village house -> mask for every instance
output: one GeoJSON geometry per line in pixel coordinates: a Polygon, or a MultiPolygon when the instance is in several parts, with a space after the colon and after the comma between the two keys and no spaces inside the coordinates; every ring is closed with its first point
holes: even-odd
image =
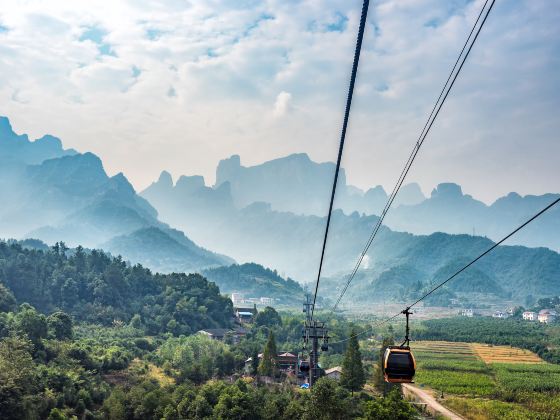
{"type": "Polygon", "coordinates": [[[256,308],[238,307],[233,309],[235,310],[234,311],[236,319],[240,324],[251,323],[252,323],[256,314],[256,308]]]}
{"type": "Polygon", "coordinates": [[[542,323],[551,323],[555,321],[557,315],[555,311],[550,309],[544,309],[539,312],[538,317],[538,321],[542,323]]]}
{"type": "Polygon", "coordinates": [[[241,327],[238,327],[232,330],[228,329],[219,329],[221,328],[213,329],[204,329],[197,332],[200,334],[205,335],[210,338],[214,340],[223,341],[228,337],[235,343],[237,344],[243,336],[245,336],[248,332],[247,330],[241,327]]]}
{"type": "Polygon", "coordinates": [[[492,315],[493,318],[504,319],[509,317],[509,315],[505,312],[499,311],[495,311],[492,315]]]}
{"type": "Polygon", "coordinates": [[[339,381],[342,373],[342,368],[339,366],[337,366],[326,370],[325,369],[325,374],[328,378],[336,380],[339,381]]]}
{"type": "Polygon", "coordinates": [[[467,309],[462,309],[459,314],[462,316],[467,317],[473,317],[474,315],[474,313],[473,309],[469,308],[467,309]]]}
{"type": "Polygon", "coordinates": [[[230,331],[231,330],[226,329],[219,328],[215,329],[204,329],[197,332],[200,334],[205,335],[209,337],[214,340],[223,341],[226,336],[230,331]]]}
{"type": "MultiPolygon", "coordinates": [[[[298,358],[295,354],[288,352],[282,352],[277,354],[276,361],[277,359],[277,366],[280,371],[285,373],[297,371],[298,358]]],[[[245,368],[246,372],[249,372],[251,368],[253,359],[252,356],[245,361],[245,368]]],[[[259,363],[263,356],[262,353],[258,354],[259,363]]]]}
{"type": "Polygon", "coordinates": [[[537,317],[536,318],[536,313],[531,311],[527,311],[523,312],[522,316],[524,320],[533,321],[535,321],[537,317]]]}

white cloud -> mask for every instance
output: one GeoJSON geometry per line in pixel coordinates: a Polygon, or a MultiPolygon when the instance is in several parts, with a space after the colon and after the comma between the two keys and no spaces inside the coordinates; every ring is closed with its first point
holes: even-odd
{"type": "Polygon", "coordinates": [[[292,95],[288,92],[282,91],[277,96],[274,105],[273,115],[278,118],[282,117],[289,111],[291,104],[292,99],[292,95]]]}
{"type": "MultiPolygon", "coordinates": [[[[218,160],[238,152],[247,165],[293,152],[308,152],[316,160],[334,160],[342,117],[361,3],[338,0],[288,1],[284,0],[208,1],[107,0],[96,2],[63,0],[14,2],[4,1],[0,13],[0,56],[0,107],[18,130],[38,137],[48,131],[61,137],[67,146],[100,154],[111,173],[123,171],[138,188],[148,185],[164,167],[174,173],[201,173],[211,180],[218,160]],[[79,41],[86,28],[103,28],[102,42],[79,41]],[[104,45],[113,55],[101,54],[100,47],[104,45]]],[[[554,159],[560,152],[557,136],[560,126],[556,113],[560,103],[560,81],[556,75],[560,59],[560,10],[545,0],[498,1],[466,66],[410,176],[429,190],[440,181],[456,181],[465,185],[465,190],[488,200],[509,190],[538,193],[558,189],[560,178],[554,159]]],[[[362,188],[379,183],[392,186],[483,1],[462,0],[447,2],[432,0],[387,0],[372,3],[344,158],[349,180],[362,188]]]]}

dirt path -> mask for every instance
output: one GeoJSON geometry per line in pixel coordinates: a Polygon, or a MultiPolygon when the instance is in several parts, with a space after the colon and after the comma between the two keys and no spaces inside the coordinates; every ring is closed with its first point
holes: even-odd
{"type": "Polygon", "coordinates": [[[458,415],[445,407],[438,402],[430,393],[415,386],[410,384],[403,384],[403,391],[406,397],[411,397],[420,402],[427,404],[427,409],[431,414],[436,415],[441,415],[448,419],[455,420],[465,420],[464,418],[458,415]]]}

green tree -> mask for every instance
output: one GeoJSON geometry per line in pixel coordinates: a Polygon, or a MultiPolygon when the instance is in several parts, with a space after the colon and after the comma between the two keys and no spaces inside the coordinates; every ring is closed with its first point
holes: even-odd
{"type": "Polygon", "coordinates": [[[409,403],[404,400],[398,388],[394,388],[386,397],[373,400],[365,403],[363,419],[366,420],[406,420],[418,418],[418,413],[409,403]]]}
{"type": "Polygon", "coordinates": [[[256,374],[258,373],[259,361],[258,353],[258,349],[256,347],[253,351],[252,355],[251,366],[251,373],[255,375],[256,374]]]}
{"type": "Polygon", "coordinates": [[[268,306],[260,312],[258,312],[255,318],[255,326],[262,326],[273,327],[282,325],[282,320],[279,314],[274,308],[268,306]]]}
{"type": "Polygon", "coordinates": [[[264,349],[263,356],[258,368],[258,373],[263,376],[269,376],[273,377],[277,376],[278,371],[277,364],[277,349],[274,334],[271,330],[269,333],[268,340],[264,349]]]}
{"type": "Polygon", "coordinates": [[[135,314],[131,319],[130,324],[130,326],[136,329],[141,329],[142,327],[142,320],[140,315],[139,314],[135,314]]]}
{"type": "Polygon", "coordinates": [[[303,420],[343,420],[352,418],[350,407],[348,403],[349,400],[347,391],[341,388],[334,380],[324,377],[318,380],[314,385],[311,390],[309,401],[306,405],[303,420]]]}
{"type": "Polygon", "coordinates": [[[116,387],[106,400],[104,402],[103,406],[103,410],[109,420],[124,420],[126,417],[126,397],[124,392],[122,388],[116,387]]]}
{"type": "Polygon", "coordinates": [[[0,413],[2,418],[7,420],[25,417],[23,401],[25,395],[32,394],[37,391],[36,386],[37,378],[31,354],[33,346],[29,340],[16,337],[8,337],[0,340],[0,413]]]}
{"type": "Polygon", "coordinates": [[[47,419],[48,420],[65,420],[68,418],[61,410],[57,408],[53,408],[50,413],[47,419]]]}
{"type": "Polygon", "coordinates": [[[66,313],[61,311],[57,311],[49,316],[47,319],[48,330],[56,339],[60,340],[64,340],[71,339],[73,335],[73,323],[71,317],[66,313]]]}
{"type": "Polygon", "coordinates": [[[9,312],[14,310],[16,306],[16,301],[12,292],[1,283],[0,284],[0,312],[9,312]]]}
{"type": "Polygon", "coordinates": [[[342,365],[342,372],[340,380],[341,385],[352,392],[352,394],[363,387],[366,381],[360,352],[358,339],[355,330],[352,330],[350,339],[344,357],[342,365]]]}
{"type": "Polygon", "coordinates": [[[38,313],[31,305],[23,303],[20,307],[20,311],[14,316],[14,323],[16,330],[27,335],[31,341],[35,344],[39,342],[41,338],[46,338],[48,330],[47,323],[45,316],[38,313]]]}

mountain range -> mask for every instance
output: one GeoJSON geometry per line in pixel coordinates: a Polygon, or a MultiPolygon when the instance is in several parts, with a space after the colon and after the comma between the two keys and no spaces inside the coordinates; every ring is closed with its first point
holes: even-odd
{"type": "Polygon", "coordinates": [[[27,135],[15,134],[7,117],[0,117],[0,200],[3,204],[0,208],[0,236],[20,238],[31,237],[50,243],[63,241],[72,246],[80,245],[91,248],[101,247],[105,250],[116,254],[120,254],[134,262],[140,262],[160,271],[192,271],[214,266],[233,263],[233,259],[213,253],[198,246],[184,235],[158,220],[156,211],[149,202],[137,194],[122,172],[110,178],[105,171],[100,158],[91,153],[79,153],[73,150],[64,150],[58,138],[48,135],[31,142],[27,135]]]}
{"type": "MultiPolygon", "coordinates": [[[[201,176],[182,176],[175,184],[169,172],[163,172],[158,180],[140,194],[157,208],[162,219],[185,231],[195,241],[210,249],[229,255],[241,262],[255,261],[278,270],[305,283],[314,281],[324,228],[329,184],[335,165],[314,163],[305,155],[297,154],[248,168],[241,166],[237,155],[218,164],[215,186],[207,186],[201,176]],[[308,188],[306,176],[312,178],[309,182],[317,187],[308,188]],[[318,214],[322,204],[324,213],[318,214]]],[[[395,285],[389,270],[413,268],[401,282],[404,293],[418,281],[425,286],[441,276],[460,261],[474,256],[492,244],[491,239],[481,235],[482,223],[488,216],[487,229],[493,228],[494,237],[505,234],[556,196],[552,194],[536,197],[511,194],[489,206],[462,193],[460,186],[444,182],[435,188],[430,197],[423,196],[417,184],[410,184],[403,189],[404,194],[378,236],[366,261],[365,268],[356,280],[357,297],[372,297],[387,284],[395,285]],[[449,233],[439,232],[438,224],[447,226],[449,233]],[[473,235],[472,220],[480,220],[473,235]],[[397,228],[406,224],[412,228],[397,228]],[[422,235],[411,234],[415,230],[422,235]]],[[[521,300],[530,293],[539,296],[560,293],[560,256],[552,249],[503,246],[486,260],[462,287],[453,285],[451,293],[488,293],[497,297],[521,300]]],[[[333,217],[325,261],[326,286],[332,293],[352,268],[378,218],[373,210],[382,208],[387,197],[382,187],[374,187],[365,192],[346,184],[343,175],[339,186],[340,196],[333,217]]],[[[557,210],[520,238],[536,245],[540,239],[554,249],[558,248],[558,214],[557,210]]]]}
{"type": "MultiPolygon", "coordinates": [[[[201,271],[231,291],[238,287],[267,295],[280,287],[278,298],[285,300],[296,293],[295,282],[281,280],[290,277],[306,284],[314,281],[325,223],[328,188],[334,165],[330,163],[315,163],[303,154],[293,155],[252,167],[243,167],[239,157],[235,156],[218,164],[215,186],[207,186],[202,176],[181,176],[175,183],[170,173],[164,171],[156,182],[138,195],[123,173],[108,177],[100,159],[93,154],[63,149],[61,141],[50,135],[31,142],[27,136],[14,133],[7,118],[0,120],[0,186],[0,236],[41,239],[50,244],[63,240],[71,246],[82,245],[89,248],[100,248],[160,272],[201,271]],[[276,269],[281,275],[262,272],[242,263],[256,263],[276,269]]],[[[351,289],[352,300],[375,299],[387,291],[397,298],[406,297],[444,276],[460,263],[489,247],[493,242],[476,227],[477,236],[471,234],[471,220],[493,220],[497,233],[555,195],[521,197],[513,193],[488,206],[463,193],[458,185],[446,183],[436,187],[427,199],[417,184],[405,186],[387,226],[383,226],[351,289]],[[450,233],[435,232],[437,221],[446,225],[450,233]],[[421,235],[393,230],[401,222],[400,230],[418,230],[421,235]],[[418,222],[424,216],[426,223],[418,222]]],[[[446,291],[447,295],[481,293],[500,299],[524,300],[529,294],[538,297],[560,294],[560,255],[552,249],[502,245],[446,291]]],[[[364,191],[347,184],[343,172],[325,260],[324,296],[335,294],[361,252],[387,196],[380,185],[364,191]]],[[[557,247],[558,217],[544,219],[544,226],[522,239],[537,242],[540,237],[557,247]]]]}

